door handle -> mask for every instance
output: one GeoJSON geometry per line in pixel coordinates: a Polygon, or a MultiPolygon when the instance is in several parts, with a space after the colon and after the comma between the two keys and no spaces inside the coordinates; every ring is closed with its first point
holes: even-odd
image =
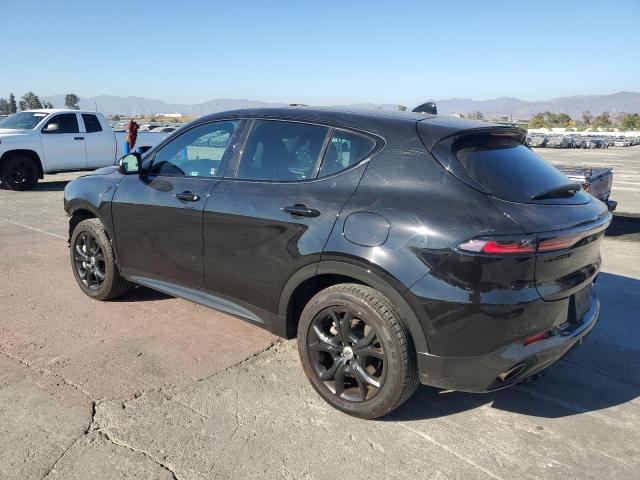
{"type": "Polygon", "coordinates": [[[292,206],[284,207],[283,210],[284,211],[295,217],[297,216],[310,217],[316,217],[320,215],[320,211],[315,209],[309,208],[303,204],[296,204],[292,206]]]}
{"type": "Polygon", "coordinates": [[[74,140],[79,140],[77,141],[84,140],[84,137],[82,136],[77,136],[79,137],[74,137],[74,140]]]}
{"type": "Polygon", "coordinates": [[[200,200],[200,196],[191,192],[187,191],[184,192],[175,194],[174,197],[182,201],[185,201],[196,202],[200,200]]]}

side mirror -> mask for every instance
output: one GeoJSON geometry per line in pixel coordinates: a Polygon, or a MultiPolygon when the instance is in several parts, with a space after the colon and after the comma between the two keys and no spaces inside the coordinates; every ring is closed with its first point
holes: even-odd
{"type": "Polygon", "coordinates": [[[140,170],[141,160],[141,156],[137,153],[130,153],[123,156],[119,161],[119,169],[121,173],[127,175],[134,174],[138,174],[140,170]]]}
{"type": "Polygon", "coordinates": [[[45,133],[54,133],[59,131],[60,130],[60,126],[59,123],[52,122],[47,124],[43,131],[45,133]]]}

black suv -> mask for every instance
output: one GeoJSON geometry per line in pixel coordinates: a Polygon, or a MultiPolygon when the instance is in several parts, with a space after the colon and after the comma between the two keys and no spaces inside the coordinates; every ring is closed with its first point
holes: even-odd
{"type": "Polygon", "coordinates": [[[70,258],[74,275],[85,294],[100,300],[111,299],[138,284],[190,300],[244,319],[285,338],[297,337],[301,363],[313,387],[330,404],[348,414],[371,419],[385,414],[404,402],[421,383],[449,389],[475,392],[490,391],[519,382],[558,360],[596,325],[600,306],[593,287],[600,265],[600,243],[611,217],[606,207],[525,146],[525,133],[512,127],[412,113],[354,112],[327,109],[285,108],[232,111],[203,117],[176,132],[141,158],[134,154],[123,157],[118,166],[104,168],[70,182],[65,189],[65,208],[70,218],[70,258]]]}

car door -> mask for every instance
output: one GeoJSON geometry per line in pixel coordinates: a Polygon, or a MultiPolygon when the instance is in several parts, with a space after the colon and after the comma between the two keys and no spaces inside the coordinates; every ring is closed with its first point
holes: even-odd
{"type": "Polygon", "coordinates": [[[140,282],[163,288],[201,289],[203,282],[203,260],[202,223],[203,209],[211,190],[222,173],[241,121],[225,121],[201,124],[187,130],[164,145],[145,159],[140,175],[126,175],[119,184],[113,198],[112,211],[119,266],[124,276],[140,282]]]}
{"type": "Polygon", "coordinates": [[[88,170],[115,164],[115,157],[116,147],[114,135],[108,130],[104,130],[101,122],[97,115],[82,112],[81,116],[84,127],[84,131],[87,165],[88,170]]]}
{"type": "Polygon", "coordinates": [[[78,118],[78,114],[74,113],[61,113],[53,116],[47,121],[41,131],[41,139],[47,171],[76,170],[86,169],[85,134],[80,132],[78,118]]]}
{"type": "Polygon", "coordinates": [[[270,120],[254,120],[241,152],[231,171],[233,178],[222,179],[215,187],[205,206],[204,217],[204,243],[205,287],[207,291],[235,301],[259,314],[262,309],[276,314],[282,288],[291,275],[304,266],[319,261],[323,248],[341,209],[358,184],[365,167],[363,163],[353,166],[375,147],[375,141],[362,135],[362,143],[368,145],[358,155],[338,157],[337,148],[343,144],[333,129],[325,126],[294,122],[270,120]],[[322,163],[323,177],[317,178],[322,163]]]}

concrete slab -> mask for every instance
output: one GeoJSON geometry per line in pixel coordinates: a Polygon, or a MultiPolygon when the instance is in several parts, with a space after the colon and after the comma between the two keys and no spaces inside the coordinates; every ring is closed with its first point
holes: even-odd
{"type": "Polygon", "coordinates": [[[0,475],[2,479],[81,478],[354,478],[566,479],[605,478],[637,479],[640,468],[640,279],[640,246],[636,221],[603,242],[603,271],[596,284],[602,301],[602,319],[586,342],[535,382],[487,395],[473,395],[421,387],[413,398],[394,413],[379,421],[359,421],[331,409],[312,391],[299,365],[294,342],[280,342],[260,354],[275,339],[261,329],[193,304],[140,288],[117,302],[99,303],[84,297],[76,286],[67,263],[66,220],[61,210],[63,181],[54,179],[31,192],[0,192],[0,475]]]}

